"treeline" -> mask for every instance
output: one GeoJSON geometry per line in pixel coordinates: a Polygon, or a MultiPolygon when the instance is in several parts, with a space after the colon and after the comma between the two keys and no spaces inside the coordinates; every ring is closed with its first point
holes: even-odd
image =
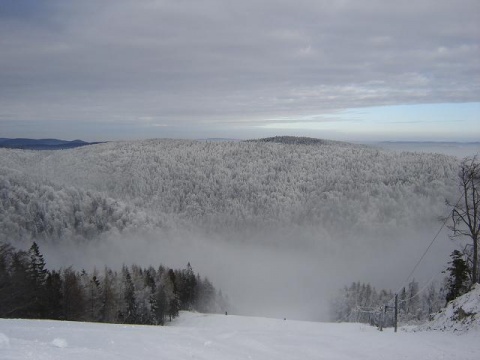
{"type": "Polygon", "coordinates": [[[193,310],[201,312],[224,312],[227,308],[227,299],[217,291],[208,279],[195,274],[189,263],[185,269],[170,269],[161,265],[157,268],[150,267],[144,268],[134,265],[128,267],[124,265],[119,273],[106,267],[102,272],[95,270],[90,273],[84,270],[79,272],[70,267],[58,270],[49,270],[35,241],[28,251],[17,250],[7,243],[0,243],[0,318],[29,318],[114,323],[163,325],[166,321],[178,316],[180,310],[193,310]]]}
{"type": "MultiPolygon", "coordinates": [[[[331,315],[333,321],[344,322],[352,322],[369,323],[373,325],[377,325],[384,319],[384,326],[393,326],[394,304],[394,293],[390,290],[383,289],[378,291],[368,283],[353,282],[350,286],[346,286],[341,290],[331,304],[331,315]]],[[[439,288],[433,283],[426,288],[420,291],[418,281],[412,280],[407,287],[402,288],[398,295],[398,321],[402,323],[420,322],[429,319],[430,315],[435,313],[445,306],[446,300],[446,291],[444,286],[439,288]]]]}

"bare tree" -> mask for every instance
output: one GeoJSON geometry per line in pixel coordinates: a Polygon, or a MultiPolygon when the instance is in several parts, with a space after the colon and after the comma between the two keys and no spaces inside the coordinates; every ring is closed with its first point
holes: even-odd
{"type": "Polygon", "coordinates": [[[471,270],[471,281],[472,285],[480,281],[478,274],[478,247],[480,228],[480,197],[479,193],[480,179],[480,164],[476,155],[472,158],[467,158],[462,161],[458,175],[459,179],[459,185],[462,192],[462,198],[455,204],[448,204],[453,207],[451,215],[452,223],[449,228],[452,232],[451,238],[463,237],[467,237],[471,239],[471,243],[467,244],[464,253],[471,270]]]}

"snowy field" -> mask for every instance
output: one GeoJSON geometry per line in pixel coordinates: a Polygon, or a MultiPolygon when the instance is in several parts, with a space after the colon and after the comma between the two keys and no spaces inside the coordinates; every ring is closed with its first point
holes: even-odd
{"type": "Polygon", "coordinates": [[[425,331],[421,332],[399,332],[395,334],[391,328],[381,333],[373,327],[357,324],[333,324],[234,316],[183,313],[172,325],[163,327],[149,326],[131,326],[49,321],[15,320],[0,320],[0,360],[89,359],[206,359],[210,360],[247,359],[385,359],[393,360],[420,359],[439,359],[458,360],[480,359],[480,333],[476,331],[460,335],[450,332],[425,331]]]}

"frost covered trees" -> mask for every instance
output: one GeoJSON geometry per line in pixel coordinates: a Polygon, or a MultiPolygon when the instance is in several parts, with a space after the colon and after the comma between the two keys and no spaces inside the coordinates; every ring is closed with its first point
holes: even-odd
{"type": "MultiPolygon", "coordinates": [[[[392,291],[384,289],[378,291],[368,283],[353,282],[349,287],[344,287],[331,302],[331,314],[332,320],[342,322],[358,322],[374,324],[378,325],[381,320],[385,326],[389,326],[393,325],[393,315],[394,295],[392,291]],[[386,305],[388,311],[384,310],[386,305]]],[[[445,302],[442,289],[438,289],[434,283],[430,284],[425,292],[419,293],[419,283],[413,280],[406,287],[402,288],[398,296],[398,320],[403,323],[416,322],[425,320],[432,314],[436,312],[444,306],[445,302]]]]}
{"type": "Polygon", "coordinates": [[[427,215],[443,209],[445,196],[453,191],[456,165],[455,159],[437,154],[389,153],[358,145],[293,138],[274,142],[209,143],[181,140],[153,140],[133,142],[116,142],[52,154],[4,149],[0,151],[0,240],[35,239],[59,239],[77,236],[91,238],[106,232],[148,227],[195,225],[208,231],[224,234],[251,229],[264,229],[314,226],[339,238],[360,233],[371,238],[374,234],[400,232],[409,227],[422,226],[433,219],[427,215]]]}

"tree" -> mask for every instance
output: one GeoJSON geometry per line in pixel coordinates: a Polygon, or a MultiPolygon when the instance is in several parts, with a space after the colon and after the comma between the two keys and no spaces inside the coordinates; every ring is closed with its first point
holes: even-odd
{"type": "Polygon", "coordinates": [[[118,309],[118,302],[116,298],[116,290],[117,274],[112,271],[112,270],[105,267],[103,279],[100,286],[101,290],[100,299],[101,303],[100,312],[100,322],[106,322],[113,323],[117,321],[118,309]]]}
{"type": "Polygon", "coordinates": [[[157,286],[155,293],[151,297],[151,303],[153,319],[155,324],[164,325],[167,314],[168,307],[167,298],[164,287],[162,286],[157,286]]]}
{"type": "Polygon", "coordinates": [[[28,252],[29,260],[27,270],[28,275],[32,283],[33,295],[31,310],[34,314],[30,315],[35,318],[42,318],[45,316],[46,298],[45,286],[46,284],[48,273],[43,256],[40,252],[38,244],[34,241],[28,252]]]}
{"type": "Polygon", "coordinates": [[[45,288],[46,294],[46,312],[45,317],[49,319],[62,320],[64,319],[62,309],[63,295],[62,291],[63,287],[63,283],[60,272],[54,270],[48,272],[45,288]]]}
{"type": "Polygon", "coordinates": [[[85,310],[87,305],[85,302],[85,295],[82,288],[80,277],[72,268],[73,267],[69,267],[63,270],[63,287],[62,291],[63,297],[63,311],[65,320],[78,321],[84,320],[85,310]]]}
{"type": "Polygon", "coordinates": [[[419,319],[420,301],[419,297],[418,296],[419,290],[419,286],[418,282],[414,279],[412,279],[412,281],[408,284],[407,295],[408,296],[406,305],[407,307],[407,317],[410,319],[419,319]]]}
{"type": "Polygon", "coordinates": [[[480,163],[476,155],[474,158],[467,158],[462,161],[458,175],[460,188],[462,192],[462,196],[459,202],[453,206],[451,215],[452,223],[449,228],[452,232],[451,238],[462,237],[467,237],[471,239],[471,243],[467,245],[464,252],[467,257],[467,264],[471,270],[471,283],[472,285],[480,281],[478,274],[478,247],[480,228],[480,196],[479,192],[480,170],[480,163]]]}
{"type": "Polygon", "coordinates": [[[449,271],[450,275],[447,281],[447,287],[448,291],[446,297],[446,301],[448,302],[452,300],[465,293],[468,289],[466,285],[467,284],[469,271],[468,267],[462,256],[461,252],[457,250],[454,250],[451,255],[452,261],[448,263],[451,265],[446,269],[449,271]]]}
{"type": "Polygon", "coordinates": [[[437,285],[433,281],[428,287],[426,293],[422,296],[423,314],[429,317],[433,314],[437,312],[443,307],[445,298],[437,289],[437,285]]]}
{"type": "Polygon", "coordinates": [[[131,324],[135,324],[137,320],[137,306],[135,296],[135,288],[131,276],[129,269],[125,265],[122,270],[124,275],[123,282],[124,280],[124,293],[123,293],[125,305],[124,323],[131,324]]]}

